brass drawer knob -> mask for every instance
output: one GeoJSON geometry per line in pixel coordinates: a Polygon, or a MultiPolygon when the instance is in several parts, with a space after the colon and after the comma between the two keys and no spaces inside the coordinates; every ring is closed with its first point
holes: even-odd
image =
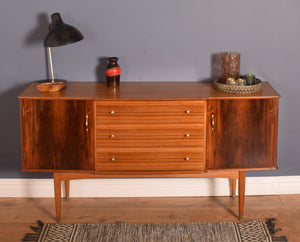
{"type": "Polygon", "coordinates": [[[185,158],[183,159],[187,161],[191,159],[189,157],[185,157],[185,158]]]}
{"type": "Polygon", "coordinates": [[[111,157],[113,158],[110,158],[110,161],[115,161],[115,157],[111,157]]]}
{"type": "Polygon", "coordinates": [[[183,136],[187,137],[190,137],[190,134],[188,133],[183,136]]]}
{"type": "Polygon", "coordinates": [[[190,112],[190,110],[186,110],[185,113],[189,114],[190,112]]]}
{"type": "Polygon", "coordinates": [[[116,111],[112,110],[108,113],[113,114],[115,114],[115,112],[116,111]]]}
{"type": "Polygon", "coordinates": [[[113,138],[117,137],[114,135],[116,134],[112,134],[108,137],[113,138]]]}

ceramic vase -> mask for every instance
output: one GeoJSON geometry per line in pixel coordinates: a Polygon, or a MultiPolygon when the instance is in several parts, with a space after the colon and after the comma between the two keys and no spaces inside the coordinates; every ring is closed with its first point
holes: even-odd
{"type": "Polygon", "coordinates": [[[106,83],[108,87],[115,87],[113,88],[119,87],[120,81],[121,68],[120,67],[118,64],[118,58],[116,57],[109,57],[108,60],[108,62],[106,70],[106,83]]]}

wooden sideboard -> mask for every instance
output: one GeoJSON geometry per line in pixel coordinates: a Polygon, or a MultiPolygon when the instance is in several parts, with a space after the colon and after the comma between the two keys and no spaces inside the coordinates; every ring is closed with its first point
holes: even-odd
{"type": "Polygon", "coordinates": [[[233,195],[235,194],[237,178],[239,182],[239,217],[243,218],[245,190],[245,178],[247,170],[276,169],[279,94],[267,82],[263,82],[262,92],[247,94],[231,94],[215,91],[212,82],[125,82],[117,89],[106,87],[105,83],[98,82],[69,82],[61,92],[39,92],[36,88],[38,83],[34,82],[19,96],[20,102],[22,151],[22,171],[53,172],[55,193],[56,215],[59,222],[61,215],[61,181],[65,182],[66,197],[69,197],[69,181],[73,179],[93,178],[174,177],[222,177],[231,179],[233,195]]]}

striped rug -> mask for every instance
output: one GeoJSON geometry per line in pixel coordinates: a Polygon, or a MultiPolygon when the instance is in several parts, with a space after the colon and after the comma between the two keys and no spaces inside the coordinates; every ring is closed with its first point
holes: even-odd
{"type": "Polygon", "coordinates": [[[204,242],[220,242],[251,241],[260,242],[283,241],[287,241],[286,236],[278,237],[274,237],[275,232],[273,219],[266,222],[256,221],[238,222],[200,223],[160,223],[138,224],[132,224],[124,222],[120,222],[113,224],[44,224],[39,221],[39,228],[31,228],[37,233],[31,234],[27,234],[22,241],[33,241],[44,242],[48,241],[65,242],[81,242],[86,241],[91,242],[95,241],[104,242],[165,242],[187,242],[191,241],[204,242]]]}

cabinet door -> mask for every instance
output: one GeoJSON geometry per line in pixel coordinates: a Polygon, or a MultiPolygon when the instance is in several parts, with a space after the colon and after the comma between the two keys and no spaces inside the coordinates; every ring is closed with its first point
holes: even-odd
{"type": "Polygon", "coordinates": [[[59,169],[70,170],[89,170],[94,169],[93,140],[93,108],[91,101],[78,101],[56,100],[21,100],[21,118],[23,162],[22,163],[23,170],[39,170],[44,169],[55,170],[59,169]]]}
{"type": "Polygon", "coordinates": [[[230,99],[225,100],[212,100],[208,101],[207,114],[207,169],[213,169],[240,168],[276,168],[277,138],[278,99],[230,99]]]}

